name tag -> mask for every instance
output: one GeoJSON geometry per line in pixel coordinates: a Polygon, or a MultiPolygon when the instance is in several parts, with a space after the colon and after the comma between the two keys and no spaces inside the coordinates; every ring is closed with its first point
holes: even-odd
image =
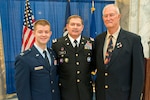
{"type": "Polygon", "coordinates": [[[39,67],[35,67],[34,70],[40,70],[44,68],[43,66],[37,66],[39,67]]]}

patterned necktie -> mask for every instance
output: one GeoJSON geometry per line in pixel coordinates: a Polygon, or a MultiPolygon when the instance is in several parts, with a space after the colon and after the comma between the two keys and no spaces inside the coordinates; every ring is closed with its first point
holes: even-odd
{"type": "Polygon", "coordinates": [[[111,34],[109,37],[109,42],[105,56],[104,64],[108,64],[110,61],[112,55],[113,49],[113,44],[112,40],[113,36],[111,34]]]}
{"type": "Polygon", "coordinates": [[[49,64],[50,64],[49,61],[49,59],[48,59],[46,50],[43,51],[43,52],[45,55],[45,61],[49,64]]]}

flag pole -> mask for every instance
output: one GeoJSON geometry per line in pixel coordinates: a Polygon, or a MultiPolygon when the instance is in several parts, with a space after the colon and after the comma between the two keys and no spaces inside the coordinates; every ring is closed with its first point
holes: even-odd
{"type": "MultiPolygon", "coordinates": [[[[92,13],[91,19],[90,32],[90,36],[92,40],[95,36],[96,29],[95,22],[95,18],[94,13],[95,9],[94,4],[94,0],[92,0],[91,15],[92,13]]],[[[96,74],[97,70],[93,71],[91,73],[92,80],[94,82],[92,83],[93,89],[93,95],[95,95],[95,82],[96,74]]]]}
{"type": "Polygon", "coordinates": [[[65,20],[63,32],[63,36],[65,36],[69,33],[68,32],[66,28],[67,20],[70,15],[71,17],[70,4],[70,0],[67,0],[66,11],[65,16],[65,20]]]}
{"type": "Polygon", "coordinates": [[[91,38],[95,38],[96,34],[96,29],[95,16],[94,11],[96,10],[94,6],[96,6],[94,4],[94,0],[92,0],[91,13],[91,17],[90,30],[90,36],[91,38]]]}
{"type": "Polygon", "coordinates": [[[92,3],[91,12],[92,14],[95,10],[94,4],[94,0],[92,0],[92,3]]]}

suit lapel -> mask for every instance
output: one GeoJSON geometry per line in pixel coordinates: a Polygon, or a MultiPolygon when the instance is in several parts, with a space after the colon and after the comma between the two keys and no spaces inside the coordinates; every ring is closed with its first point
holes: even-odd
{"type": "Polygon", "coordinates": [[[105,31],[104,35],[103,33],[101,37],[96,39],[97,42],[96,43],[97,46],[96,47],[98,58],[99,56],[101,61],[102,59],[104,63],[104,58],[103,51],[104,53],[103,49],[105,41],[105,38],[107,33],[105,31]]]}
{"type": "Polygon", "coordinates": [[[51,64],[50,69],[52,70],[56,64],[55,60],[56,60],[54,53],[55,52],[51,51],[53,50],[48,48],[48,51],[50,55],[51,60],[51,64]]]}
{"type": "Polygon", "coordinates": [[[103,50],[104,46],[105,40],[107,33],[105,31],[105,33],[100,40],[100,43],[97,44],[101,44],[100,47],[101,50],[99,51],[102,52],[102,57],[103,59],[102,59],[104,63],[104,57],[103,54],[104,50],[103,52],[104,48],[103,50]]]}

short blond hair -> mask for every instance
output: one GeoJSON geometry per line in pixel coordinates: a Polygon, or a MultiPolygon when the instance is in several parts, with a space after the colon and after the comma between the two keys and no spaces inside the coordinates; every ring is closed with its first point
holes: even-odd
{"type": "Polygon", "coordinates": [[[43,26],[47,25],[51,27],[50,23],[46,20],[44,19],[41,19],[37,20],[34,24],[34,30],[35,30],[37,25],[42,25],[43,26]]]}

